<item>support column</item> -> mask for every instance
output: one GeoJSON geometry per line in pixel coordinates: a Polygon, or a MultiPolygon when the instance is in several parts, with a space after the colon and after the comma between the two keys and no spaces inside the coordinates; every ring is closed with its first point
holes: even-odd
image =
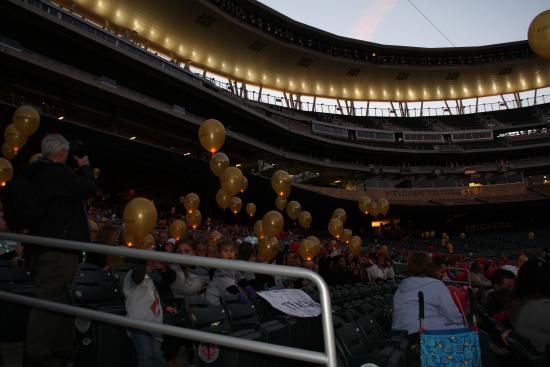
{"type": "Polygon", "coordinates": [[[344,113],[342,107],[342,106],[339,99],[336,99],[338,107],[339,107],[339,110],[342,115],[344,115],[344,113]]]}

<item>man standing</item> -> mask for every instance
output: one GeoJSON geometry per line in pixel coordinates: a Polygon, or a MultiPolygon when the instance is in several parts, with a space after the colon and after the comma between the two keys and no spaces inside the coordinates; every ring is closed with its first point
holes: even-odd
{"type": "MultiPolygon", "coordinates": [[[[97,190],[87,156],[70,158],[75,160],[78,167],[76,171],[66,165],[69,154],[69,143],[61,134],[49,134],[44,137],[41,143],[41,151],[43,158],[30,165],[32,184],[36,191],[36,199],[39,204],[40,212],[35,221],[30,225],[29,232],[32,235],[70,240],[90,242],[90,236],[85,205],[85,200],[93,196],[97,190]]],[[[73,320],[71,316],[49,312],[38,309],[32,309],[28,320],[25,366],[63,366],[72,361],[73,348],[73,320]]],[[[36,287],[36,296],[41,299],[68,304],[67,284],[71,282],[78,266],[79,252],[33,245],[33,270],[36,287]]]]}

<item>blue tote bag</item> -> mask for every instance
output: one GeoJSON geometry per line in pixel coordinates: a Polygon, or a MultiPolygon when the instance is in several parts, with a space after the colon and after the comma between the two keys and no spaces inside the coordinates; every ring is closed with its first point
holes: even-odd
{"type": "Polygon", "coordinates": [[[423,330],[424,308],[424,301],[423,292],[419,292],[420,344],[420,358],[422,367],[462,367],[466,366],[477,367],[481,367],[481,354],[478,333],[467,327],[459,329],[439,330],[423,330]]]}

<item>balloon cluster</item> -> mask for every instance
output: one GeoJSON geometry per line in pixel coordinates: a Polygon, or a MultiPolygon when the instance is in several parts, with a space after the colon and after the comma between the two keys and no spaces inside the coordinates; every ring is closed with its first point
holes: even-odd
{"type": "Polygon", "coordinates": [[[13,168],[10,162],[13,158],[15,158],[20,149],[26,144],[28,137],[35,133],[39,127],[40,123],[40,114],[31,106],[26,105],[18,107],[12,116],[12,123],[5,128],[4,135],[5,141],[2,146],[2,153],[5,158],[0,158],[0,185],[3,186],[13,178],[13,168]]]}
{"type": "MultiPolygon", "coordinates": [[[[237,166],[230,166],[229,156],[219,151],[225,140],[225,130],[222,123],[213,119],[208,119],[202,123],[199,129],[199,140],[204,149],[213,154],[209,163],[210,171],[220,179],[220,187],[215,197],[217,205],[224,210],[228,208],[236,215],[240,212],[243,206],[242,199],[236,195],[244,192],[248,186],[248,180],[237,166]]],[[[282,231],[285,223],[282,213],[286,208],[286,213],[291,220],[296,221],[305,229],[311,228],[312,215],[307,211],[302,211],[301,203],[294,201],[286,202],[291,190],[291,178],[287,171],[279,170],[273,174],[271,182],[273,189],[277,195],[275,205],[278,210],[267,211],[261,219],[256,221],[254,225],[254,232],[259,240],[259,256],[262,261],[269,262],[277,255],[280,249],[279,242],[276,235],[282,231]]],[[[320,250],[320,241],[312,241],[317,244],[317,251],[306,242],[304,253],[307,258],[314,258],[320,250]]],[[[252,218],[256,213],[256,204],[250,201],[245,207],[247,214],[252,218]]]]}
{"type": "Polygon", "coordinates": [[[358,206],[360,211],[365,214],[370,215],[374,217],[382,216],[386,216],[389,211],[390,205],[389,201],[384,198],[374,201],[368,196],[361,196],[358,200],[358,206]]]}
{"type": "MultiPolygon", "coordinates": [[[[203,122],[199,129],[199,140],[204,149],[213,154],[209,162],[209,166],[212,173],[220,179],[220,184],[221,188],[216,192],[216,203],[224,210],[228,208],[236,215],[241,211],[243,204],[242,199],[236,195],[245,191],[248,186],[248,179],[244,176],[239,168],[235,166],[230,166],[229,156],[218,150],[222,147],[225,140],[225,129],[222,123],[214,119],[208,119],[203,122]]],[[[247,214],[251,217],[255,214],[256,208],[255,203],[248,203],[246,207],[247,214]]]]}

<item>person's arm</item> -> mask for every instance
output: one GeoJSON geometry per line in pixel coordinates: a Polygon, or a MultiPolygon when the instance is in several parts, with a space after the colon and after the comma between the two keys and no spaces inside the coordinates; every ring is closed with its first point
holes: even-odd
{"type": "Polygon", "coordinates": [[[147,265],[144,263],[139,262],[141,263],[136,263],[133,270],[132,269],[131,277],[133,282],[137,285],[141,284],[145,278],[147,265]]]}
{"type": "Polygon", "coordinates": [[[86,199],[92,197],[98,190],[95,180],[92,175],[91,167],[83,163],[76,172],[66,166],[60,164],[56,164],[56,168],[58,177],[56,182],[62,183],[54,188],[58,190],[57,194],[60,196],[78,199],[86,199]]]}

